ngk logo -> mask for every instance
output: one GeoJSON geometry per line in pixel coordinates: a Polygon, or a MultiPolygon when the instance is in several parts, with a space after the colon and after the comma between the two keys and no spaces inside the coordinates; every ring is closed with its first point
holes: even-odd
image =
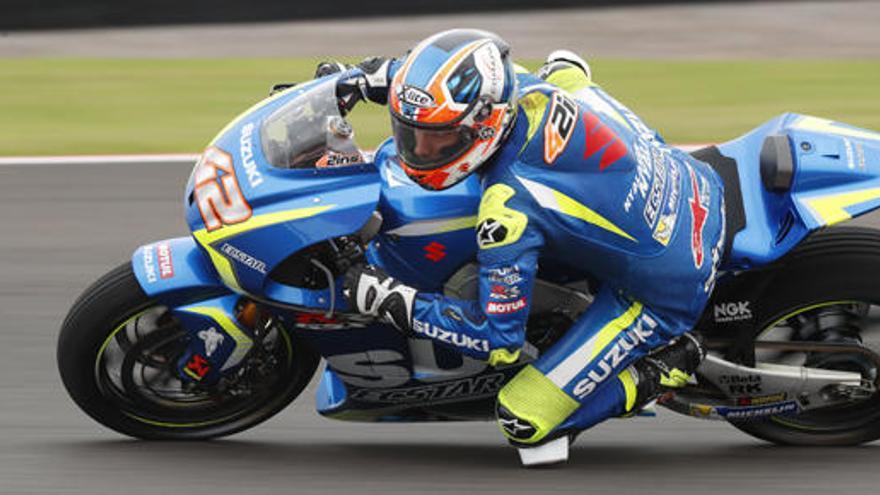
{"type": "Polygon", "coordinates": [[[750,301],[740,301],[736,302],[719,303],[714,306],[714,320],[719,323],[726,322],[748,320],[752,318],[752,313],[749,307],[750,301]]]}

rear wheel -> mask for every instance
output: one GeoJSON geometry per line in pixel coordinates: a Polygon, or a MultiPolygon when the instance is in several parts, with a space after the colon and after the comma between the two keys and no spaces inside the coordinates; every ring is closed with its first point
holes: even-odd
{"type": "MultiPolygon", "coordinates": [[[[783,260],[775,278],[760,299],[761,315],[756,325],[755,340],[811,342],[838,342],[862,345],[880,353],[880,232],[862,228],[833,228],[816,234],[783,260]]],[[[880,439],[880,395],[875,391],[871,396],[855,398],[843,405],[807,411],[795,416],[771,416],[763,419],[731,423],[736,427],[753,436],[779,444],[836,446],[860,444],[880,439]]],[[[860,372],[865,383],[876,383],[879,371],[874,363],[855,353],[800,353],[758,350],[755,357],[758,362],[806,366],[816,368],[860,372]]]]}
{"type": "Polygon", "coordinates": [[[178,379],[177,362],[189,344],[187,334],[168,309],[144,294],[129,264],[124,264],[105,275],[88,289],[73,306],[62,327],[57,350],[58,365],[64,385],[75,402],[96,421],[123,434],[146,439],[201,439],[225,436],[251,427],[271,417],[294,400],[308,383],[317,366],[318,357],[302,343],[294,339],[280,326],[269,327],[238,372],[210,388],[178,379]]]}

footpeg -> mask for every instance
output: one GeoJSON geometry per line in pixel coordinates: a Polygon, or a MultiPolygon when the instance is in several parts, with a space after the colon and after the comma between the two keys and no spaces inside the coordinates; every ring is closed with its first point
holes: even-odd
{"type": "Polygon", "coordinates": [[[536,447],[526,448],[518,448],[519,455],[523,466],[528,467],[561,463],[568,460],[569,452],[569,440],[568,436],[564,436],[536,447]]]}

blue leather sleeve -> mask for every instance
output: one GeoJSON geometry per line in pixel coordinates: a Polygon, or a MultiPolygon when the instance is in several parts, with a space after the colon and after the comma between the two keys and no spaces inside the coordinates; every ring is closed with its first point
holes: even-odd
{"type": "Polygon", "coordinates": [[[496,364],[514,361],[524,341],[539,253],[543,240],[537,229],[528,228],[518,242],[488,252],[480,251],[479,296],[477,302],[449,298],[436,294],[418,294],[413,313],[413,329],[416,334],[451,346],[469,356],[496,364]]]}

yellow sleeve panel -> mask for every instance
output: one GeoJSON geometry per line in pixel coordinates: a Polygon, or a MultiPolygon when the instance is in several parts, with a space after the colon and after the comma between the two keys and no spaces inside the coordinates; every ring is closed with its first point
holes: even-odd
{"type": "Polygon", "coordinates": [[[515,190],[510,186],[503,184],[495,184],[484,191],[479,208],[478,221],[478,243],[481,250],[509,245],[518,241],[524,232],[528,223],[528,218],[525,214],[505,206],[506,202],[515,195],[515,190]]]}

